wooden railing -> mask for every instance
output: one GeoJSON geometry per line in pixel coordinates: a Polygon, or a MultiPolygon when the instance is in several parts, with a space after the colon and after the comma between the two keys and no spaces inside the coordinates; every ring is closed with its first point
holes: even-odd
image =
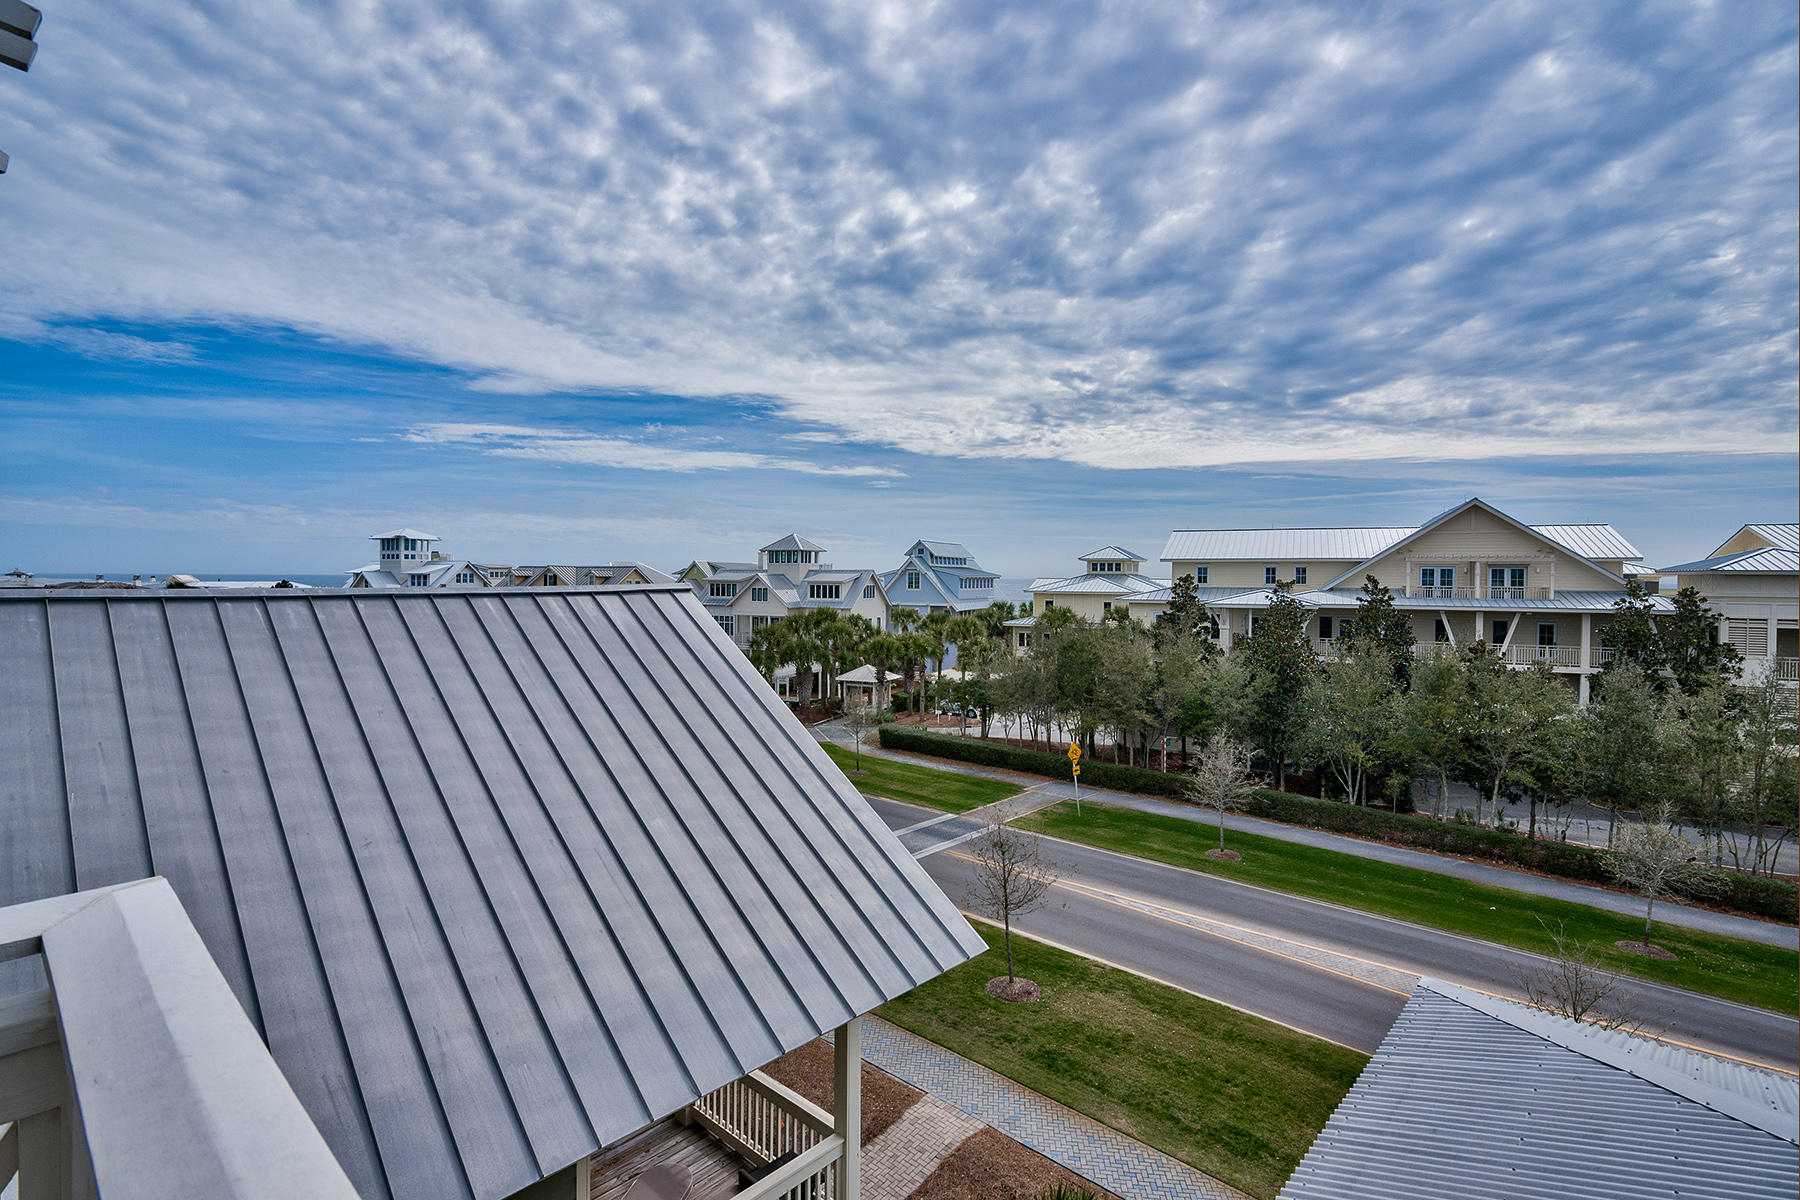
{"type": "Polygon", "coordinates": [[[792,1197],[796,1200],[837,1200],[842,1194],[838,1160],[843,1150],[843,1139],[834,1134],[832,1115],[758,1070],[700,1097],[687,1111],[690,1119],[754,1164],[766,1165],[790,1153],[796,1157],[737,1195],[742,1200],[761,1200],[766,1197],[792,1197]]]}
{"type": "Polygon", "coordinates": [[[1790,657],[1777,657],[1774,661],[1774,667],[1775,675],[1778,680],[1790,682],[1800,682],[1800,658],[1790,657]]]}

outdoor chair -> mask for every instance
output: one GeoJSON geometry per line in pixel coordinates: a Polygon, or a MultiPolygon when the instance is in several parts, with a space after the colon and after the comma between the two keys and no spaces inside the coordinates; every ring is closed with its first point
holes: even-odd
{"type": "Polygon", "coordinates": [[[687,1200],[692,1188],[692,1176],[689,1169],[678,1164],[664,1163],[651,1168],[637,1177],[625,1194],[624,1200],[687,1200]]]}

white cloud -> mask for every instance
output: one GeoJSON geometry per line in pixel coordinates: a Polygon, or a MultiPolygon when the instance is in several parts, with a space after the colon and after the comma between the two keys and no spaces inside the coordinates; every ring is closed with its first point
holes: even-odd
{"type": "Polygon", "coordinates": [[[431,445],[472,447],[495,456],[620,469],[677,472],[745,470],[778,470],[818,476],[859,477],[898,477],[904,473],[889,467],[832,465],[743,451],[696,449],[656,444],[628,438],[597,436],[549,429],[476,423],[428,423],[406,431],[405,440],[431,445]]]}
{"type": "MultiPolygon", "coordinates": [[[[60,339],[85,353],[179,361],[185,345],[61,325],[73,318],[277,323],[475,372],[499,419],[545,388],[707,396],[758,393],[829,438],[937,455],[1060,460],[1118,469],[1252,462],[1755,450],[1792,442],[1796,427],[1795,19],[1791,8],[1610,11],[1551,3],[1361,12],[1279,5],[1230,10],[1171,4],[1095,14],[914,5],[808,7],[516,4],[497,14],[404,3],[344,10],[291,3],[189,10],[144,3],[59,8],[30,76],[9,87],[9,220],[32,233],[7,282],[10,335],[60,339]]],[[[575,437],[522,426],[465,442],[495,455],[668,471],[758,468],[874,475],[748,451],[575,437]]]]}

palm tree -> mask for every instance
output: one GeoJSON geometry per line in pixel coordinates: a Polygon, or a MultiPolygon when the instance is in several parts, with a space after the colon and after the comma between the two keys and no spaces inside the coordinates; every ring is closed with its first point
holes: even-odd
{"type": "Polygon", "coordinates": [[[875,708],[880,709],[889,707],[887,676],[891,665],[903,658],[903,648],[897,635],[881,632],[872,635],[863,644],[861,649],[862,657],[875,668],[875,708]]]}

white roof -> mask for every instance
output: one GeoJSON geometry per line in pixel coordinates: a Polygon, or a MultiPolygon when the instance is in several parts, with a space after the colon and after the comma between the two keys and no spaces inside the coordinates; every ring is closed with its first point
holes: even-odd
{"type": "Polygon", "coordinates": [[[1080,561],[1100,561],[1127,560],[1140,562],[1145,561],[1144,557],[1115,544],[1107,546],[1080,556],[1080,561]]]}
{"type": "Polygon", "coordinates": [[[1169,587],[1169,579],[1154,579],[1138,575],[1094,573],[1085,574],[1061,578],[1042,578],[1034,580],[1029,590],[1034,593],[1118,595],[1128,593],[1147,592],[1169,587]]]}
{"type": "Polygon", "coordinates": [[[797,534],[790,534],[761,548],[762,551],[797,550],[823,552],[823,547],[797,534]]]}
{"type": "Polygon", "coordinates": [[[1800,574],[1800,551],[1770,546],[1732,554],[1724,555],[1663,568],[1660,573],[1687,574],[1710,572],[1800,574]]]}
{"type": "Polygon", "coordinates": [[[1416,530],[1416,526],[1398,527],[1341,527],[1177,530],[1172,533],[1162,552],[1161,561],[1337,561],[1363,561],[1416,530]]]}
{"type": "Polygon", "coordinates": [[[1586,523],[1567,525],[1534,525],[1529,528],[1588,559],[1636,561],[1642,558],[1641,552],[1612,526],[1606,523],[1586,523]]]}
{"type": "Polygon", "coordinates": [[[1783,549],[1800,551],[1800,524],[1786,523],[1748,523],[1731,536],[1736,537],[1747,530],[1761,537],[1772,546],[1783,549]]]}
{"type": "Polygon", "coordinates": [[[438,536],[408,528],[404,528],[383,533],[372,535],[370,540],[378,540],[392,538],[408,538],[431,541],[441,540],[438,536]]]}
{"type": "MultiPolygon", "coordinates": [[[[872,685],[875,681],[875,674],[876,668],[870,664],[865,664],[856,668],[839,674],[835,678],[840,682],[872,685]]],[[[903,681],[904,675],[890,671],[885,674],[888,682],[903,681]]]]}

